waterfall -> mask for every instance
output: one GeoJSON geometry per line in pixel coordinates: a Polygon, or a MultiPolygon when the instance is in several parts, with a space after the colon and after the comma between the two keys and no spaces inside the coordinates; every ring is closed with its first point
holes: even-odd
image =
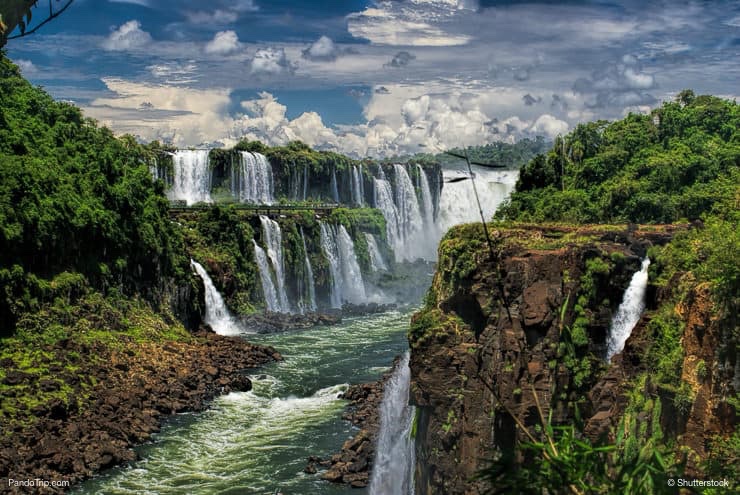
{"type": "Polygon", "coordinates": [[[395,255],[396,261],[400,261],[401,257],[399,254],[403,249],[402,239],[400,237],[398,223],[398,213],[393,198],[392,189],[390,183],[384,179],[377,178],[373,180],[374,188],[374,200],[375,208],[380,209],[386,221],[386,231],[388,241],[395,255]]]}
{"type": "Polygon", "coordinates": [[[388,271],[388,266],[383,258],[376,240],[374,235],[368,233],[364,233],[367,242],[371,269],[374,273],[381,270],[384,271],[388,271]]]}
{"type": "Polygon", "coordinates": [[[336,174],[336,170],[334,167],[332,170],[332,175],[330,185],[333,200],[335,203],[339,203],[339,195],[336,174]]]}
{"type": "Polygon", "coordinates": [[[623,299],[617,311],[612,320],[608,341],[607,362],[616,354],[622,351],[626,341],[640,318],[645,307],[645,295],[648,279],[648,268],[650,264],[650,258],[646,257],[642,262],[641,269],[633,275],[629,285],[624,294],[623,299]]]}
{"type": "Polygon", "coordinates": [[[172,186],[168,193],[168,199],[173,200],[184,200],[189,205],[201,202],[211,202],[210,194],[211,182],[211,171],[209,165],[209,150],[177,150],[174,154],[173,158],[174,178],[172,186]]]}
{"type": "Polygon", "coordinates": [[[270,204],[274,202],[274,192],[272,166],[263,154],[241,151],[238,167],[232,167],[231,172],[231,191],[234,197],[243,203],[270,204]]]}
{"type": "Polygon", "coordinates": [[[420,165],[417,165],[417,169],[419,176],[419,180],[422,202],[422,209],[424,221],[427,228],[435,226],[434,209],[433,201],[427,175],[424,170],[420,165]]]}
{"type": "MultiPolygon", "coordinates": [[[[314,276],[307,249],[304,235],[302,227],[300,231],[305,259],[304,259],[306,274],[306,281],[308,288],[309,301],[308,302],[308,310],[314,313],[317,309],[314,276]]],[[[305,304],[303,304],[304,308],[305,304]]]]}
{"type": "Polygon", "coordinates": [[[409,353],[407,352],[398,364],[392,376],[385,385],[380,411],[380,428],[376,448],[376,454],[369,489],[370,495],[413,495],[414,489],[413,477],[415,461],[414,442],[410,435],[415,414],[415,408],[409,404],[410,373],[409,364],[409,353]]]}
{"type": "Polygon", "coordinates": [[[240,333],[240,326],[230,314],[221,295],[215,287],[210,277],[203,266],[191,259],[191,266],[203,281],[205,292],[205,302],[206,308],[205,321],[218,335],[235,335],[240,333]]]}
{"type": "Polygon", "coordinates": [[[265,216],[259,215],[263,230],[263,237],[264,243],[267,249],[267,256],[271,263],[275,276],[279,312],[289,313],[291,310],[286,291],[284,261],[282,247],[282,234],[279,224],[265,216]]]}
{"type": "Polygon", "coordinates": [[[335,226],[320,223],[322,248],[329,262],[332,285],[330,295],[332,308],[341,309],[343,303],[347,302],[355,304],[362,304],[367,302],[364,283],[354,248],[353,241],[343,225],[335,226]]]}
{"type": "Polygon", "coordinates": [[[414,260],[414,249],[421,246],[410,245],[409,241],[416,240],[417,234],[423,227],[418,201],[415,190],[405,167],[396,163],[394,166],[395,182],[395,202],[398,213],[398,221],[399,232],[409,255],[408,260],[414,260]]]}
{"type": "Polygon", "coordinates": [[[359,167],[353,165],[352,169],[352,173],[351,190],[352,200],[355,205],[362,206],[364,205],[364,187],[362,173],[359,167]]]}
{"type": "Polygon", "coordinates": [[[307,200],[308,183],[309,179],[308,172],[308,165],[304,165],[303,170],[303,181],[302,200],[305,201],[307,200]]]}
{"type": "Polygon", "coordinates": [[[273,282],[268,259],[264,250],[252,239],[255,251],[255,257],[259,272],[266,306],[267,310],[271,312],[280,312],[280,306],[275,286],[273,282]]]}

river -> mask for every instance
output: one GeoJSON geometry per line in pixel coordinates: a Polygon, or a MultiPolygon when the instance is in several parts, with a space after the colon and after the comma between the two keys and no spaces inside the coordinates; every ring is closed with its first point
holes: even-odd
{"type": "Polygon", "coordinates": [[[323,482],[318,476],[302,473],[310,455],[327,457],[336,452],[353,433],[353,427],[341,417],[347,402],[336,398],[348,385],[375,380],[390,367],[394,357],[407,350],[406,332],[411,312],[406,310],[345,319],[340,325],[282,333],[245,336],[251,342],[273,346],[283,354],[284,361],[267,365],[252,372],[253,390],[245,393],[232,393],[216,399],[209,410],[201,413],[177,415],[166,424],[151,443],[137,448],[141,460],[128,467],[113,469],[80,485],[73,494],[150,494],[155,495],[178,494],[281,494],[288,495],[336,494],[361,494],[367,491],[323,482]]]}

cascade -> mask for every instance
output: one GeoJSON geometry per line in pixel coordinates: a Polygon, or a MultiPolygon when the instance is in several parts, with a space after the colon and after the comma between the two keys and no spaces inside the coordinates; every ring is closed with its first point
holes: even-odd
{"type": "MultiPolygon", "coordinates": [[[[480,216],[470,180],[444,184],[439,202],[439,210],[437,224],[440,235],[453,226],[465,223],[480,222],[480,216]]],[[[473,166],[474,178],[484,215],[487,220],[491,218],[497,209],[509,196],[514,189],[518,176],[518,171],[494,171],[481,167],[473,166]]],[[[449,177],[464,176],[462,175],[453,175],[446,171],[445,176],[449,177]]],[[[467,178],[467,172],[463,175],[467,178]]]]}
{"type": "Polygon", "coordinates": [[[366,294],[362,275],[351,238],[343,225],[335,226],[320,223],[322,248],[329,262],[332,279],[332,284],[330,297],[332,308],[341,309],[342,304],[346,302],[357,304],[362,304],[366,302],[366,294]]]}
{"type": "Polygon", "coordinates": [[[273,282],[268,259],[264,250],[252,239],[255,251],[255,257],[259,272],[266,306],[267,310],[271,312],[280,312],[280,306],[275,286],[273,282]]]}
{"type": "Polygon", "coordinates": [[[210,194],[211,184],[211,171],[209,165],[209,150],[177,150],[173,156],[174,177],[172,186],[168,193],[168,199],[173,200],[184,200],[189,205],[201,202],[211,202],[210,194]]]}
{"type": "Polygon", "coordinates": [[[401,261],[403,248],[403,242],[400,236],[398,213],[394,202],[391,184],[385,179],[376,178],[373,182],[374,188],[374,200],[375,208],[380,209],[386,221],[386,229],[388,241],[394,253],[396,261],[401,261]]]}
{"type": "Polygon", "coordinates": [[[376,240],[374,235],[368,233],[364,233],[367,242],[371,268],[372,272],[383,271],[387,271],[388,267],[383,257],[376,240]]]}
{"type": "Polygon", "coordinates": [[[415,241],[419,233],[423,227],[418,201],[415,190],[405,167],[396,163],[394,166],[395,182],[395,203],[398,213],[398,226],[400,235],[408,256],[406,259],[413,261],[416,257],[416,248],[421,247],[415,241]]]}
{"type": "Polygon", "coordinates": [[[339,203],[339,195],[336,174],[336,170],[334,167],[332,170],[332,175],[330,185],[332,196],[332,198],[335,203],[339,203]]]}
{"type": "Polygon", "coordinates": [[[364,187],[362,174],[358,166],[352,166],[352,177],[351,186],[352,200],[355,205],[362,206],[364,205],[364,187]]]}
{"type": "Polygon", "coordinates": [[[279,305],[279,311],[285,313],[290,313],[291,310],[287,295],[285,283],[285,278],[284,261],[282,247],[282,234],[279,224],[265,216],[259,215],[263,230],[264,243],[267,249],[267,255],[271,263],[275,276],[277,294],[279,305]]]}
{"type": "Polygon", "coordinates": [[[205,292],[205,302],[206,308],[205,321],[217,334],[224,335],[234,335],[239,334],[241,329],[239,325],[230,314],[221,295],[215,287],[210,277],[203,266],[191,259],[191,266],[203,281],[205,292]]]}
{"type": "Polygon", "coordinates": [[[432,198],[431,190],[429,184],[427,175],[424,170],[420,165],[417,165],[417,169],[419,176],[419,183],[422,201],[421,204],[425,226],[429,227],[433,227],[435,224],[433,199],[432,198]]]}
{"type": "MultiPolygon", "coordinates": [[[[309,297],[307,309],[314,313],[317,309],[315,289],[315,283],[313,271],[308,254],[303,229],[301,228],[300,232],[305,258],[306,281],[308,290],[308,295],[309,297]]],[[[305,308],[305,304],[301,305],[305,308]]]]}
{"type": "Polygon", "coordinates": [[[608,341],[607,356],[607,362],[616,354],[622,351],[626,341],[640,318],[645,307],[645,295],[648,279],[648,268],[650,264],[650,258],[646,257],[642,262],[641,269],[633,275],[629,285],[624,294],[623,299],[617,311],[612,320],[608,341]]]}
{"type": "Polygon", "coordinates": [[[413,477],[415,461],[414,441],[411,437],[411,432],[415,410],[409,403],[410,374],[409,363],[409,352],[406,352],[403,358],[398,364],[392,376],[385,386],[383,399],[380,410],[380,428],[376,448],[376,456],[372,472],[369,489],[370,495],[413,495],[414,489],[413,477]]]}
{"type": "Polygon", "coordinates": [[[238,167],[232,167],[231,172],[231,191],[234,197],[240,201],[245,203],[266,204],[272,204],[274,201],[274,191],[272,167],[267,158],[263,154],[241,151],[238,167]]]}
{"type": "Polygon", "coordinates": [[[308,183],[309,179],[308,172],[308,165],[304,165],[303,170],[303,183],[302,200],[305,201],[307,200],[308,183]]]}

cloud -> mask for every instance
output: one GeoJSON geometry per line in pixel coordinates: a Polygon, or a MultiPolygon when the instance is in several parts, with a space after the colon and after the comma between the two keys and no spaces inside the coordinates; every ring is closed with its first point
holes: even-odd
{"type": "Polygon", "coordinates": [[[197,81],[197,71],[198,67],[194,60],[181,63],[177,62],[166,62],[159,64],[153,64],[146,67],[152,76],[167,84],[189,84],[197,81]]]}
{"type": "Polygon", "coordinates": [[[310,60],[321,61],[331,61],[336,59],[339,54],[338,50],[332,39],[324,35],[323,35],[309,47],[302,51],[302,57],[310,60]]]}
{"type": "Polygon", "coordinates": [[[223,55],[231,53],[240,49],[241,47],[237,34],[232,30],[216,32],[213,39],[205,45],[204,51],[208,54],[216,54],[223,55]]]}
{"type": "Polygon", "coordinates": [[[550,139],[558,135],[563,135],[568,132],[569,126],[567,123],[549,114],[544,114],[539,117],[536,120],[531,126],[529,130],[535,134],[548,136],[550,139]]]}
{"type": "Polygon", "coordinates": [[[235,4],[232,9],[238,12],[254,12],[259,11],[259,6],[252,0],[237,0],[235,4]]]}
{"type": "Polygon", "coordinates": [[[406,51],[397,52],[389,63],[385,64],[386,67],[391,67],[398,68],[407,66],[412,60],[416,59],[416,56],[406,51]]]}
{"type": "Polygon", "coordinates": [[[150,3],[149,0],[108,0],[109,2],[114,3],[125,3],[138,5],[146,7],[150,7],[150,3]]]}
{"type": "Polygon", "coordinates": [[[257,50],[251,63],[251,74],[258,74],[278,75],[284,73],[290,73],[294,70],[287,58],[284,48],[271,48],[262,48],[257,50]]]}
{"type": "Polygon", "coordinates": [[[542,101],[541,97],[534,98],[531,94],[528,93],[522,97],[522,100],[526,106],[531,106],[542,101]]]}
{"type": "Polygon", "coordinates": [[[209,26],[216,25],[222,25],[234,23],[238,19],[238,15],[235,11],[229,10],[216,9],[215,11],[211,12],[198,11],[192,12],[186,12],[185,15],[189,23],[193,24],[209,26]]]}
{"type": "Polygon", "coordinates": [[[658,99],[645,91],[657,87],[653,74],[644,72],[638,64],[637,58],[629,54],[623,56],[619,63],[593,72],[590,78],[578,78],[573,85],[573,91],[585,97],[584,101],[587,107],[596,108],[617,107],[621,109],[626,106],[650,105],[656,103],[658,99]]]}
{"type": "Polygon", "coordinates": [[[130,20],[122,25],[117,29],[111,32],[108,38],[103,41],[102,46],[105,50],[114,51],[124,51],[139,48],[150,43],[152,39],[148,32],[141,30],[141,23],[137,20],[130,20]]]}
{"type": "Polygon", "coordinates": [[[373,91],[377,94],[385,95],[390,94],[390,90],[387,87],[383,86],[379,86],[373,91]]]}
{"type": "Polygon", "coordinates": [[[13,62],[18,66],[25,77],[30,77],[38,74],[38,68],[34,65],[32,61],[23,59],[18,59],[13,62]]]}

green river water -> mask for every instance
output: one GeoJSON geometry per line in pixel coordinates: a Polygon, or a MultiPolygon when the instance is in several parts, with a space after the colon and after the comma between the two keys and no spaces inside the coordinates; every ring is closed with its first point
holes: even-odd
{"type": "Polygon", "coordinates": [[[252,372],[253,390],[245,393],[233,393],[216,399],[209,410],[202,413],[176,415],[149,444],[138,448],[141,460],[128,467],[113,469],[80,485],[73,494],[137,494],[165,495],[172,494],[246,494],[265,495],[362,494],[366,491],[331,484],[302,472],[310,455],[327,457],[339,450],[344,441],[354,434],[354,427],[340,417],[347,402],[336,398],[350,384],[375,380],[392,365],[393,358],[407,350],[406,332],[411,311],[392,311],[386,313],[346,319],[339,325],[292,332],[246,336],[248,341],[274,346],[285,358],[283,362],[270,364],[252,372]]]}

